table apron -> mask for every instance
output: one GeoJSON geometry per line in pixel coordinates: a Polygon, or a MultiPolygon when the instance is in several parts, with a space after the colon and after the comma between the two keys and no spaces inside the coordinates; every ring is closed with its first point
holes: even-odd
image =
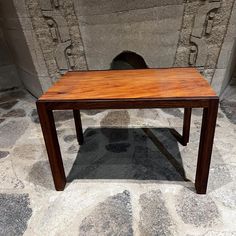
{"type": "Polygon", "coordinates": [[[143,100],[136,100],[138,99],[130,100],[106,100],[104,101],[100,100],[96,100],[88,101],[90,100],[76,101],[48,101],[40,100],[36,102],[39,104],[44,104],[45,108],[51,110],[72,110],[79,109],[77,110],[84,109],[82,110],[91,109],[136,109],[141,108],[139,109],[158,108],[204,108],[209,106],[209,102],[213,100],[218,100],[218,98],[211,98],[209,99],[187,99],[177,100],[179,99],[173,100],[149,100],[151,99],[143,100]]]}

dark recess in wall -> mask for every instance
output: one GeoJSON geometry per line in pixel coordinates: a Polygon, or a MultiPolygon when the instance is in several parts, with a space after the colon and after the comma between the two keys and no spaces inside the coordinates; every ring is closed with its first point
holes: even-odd
{"type": "Polygon", "coordinates": [[[143,57],[133,52],[129,51],[124,51],[114,58],[111,64],[111,69],[115,70],[130,69],[143,69],[148,68],[148,67],[143,57]]]}

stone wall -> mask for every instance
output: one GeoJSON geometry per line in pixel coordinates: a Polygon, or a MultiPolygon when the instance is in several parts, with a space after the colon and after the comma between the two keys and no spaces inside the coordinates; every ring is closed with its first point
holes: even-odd
{"type": "Polygon", "coordinates": [[[21,83],[18,77],[18,74],[11,55],[10,51],[6,42],[5,37],[3,33],[2,28],[0,28],[0,92],[5,90],[13,88],[18,87],[22,84],[21,83]]]}
{"type": "Polygon", "coordinates": [[[212,86],[214,87],[216,91],[220,91],[222,94],[225,89],[234,76],[233,75],[233,71],[235,70],[236,62],[236,9],[236,1],[234,1],[233,7],[231,13],[230,19],[228,25],[227,31],[225,35],[216,67],[212,82],[212,86]]]}
{"type": "Polygon", "coordinates": [[[50,83],[50,79],[47,72],[46,65],[43,70],[45,75],[45,80],[41,84],[41,76],[39,72],[39,68],[43,68],[44,58],[40,56],[40,51],[37,46],[36,38],[33,37],[34,33],[31,27],[31,20],[28,16],[25,6],[20,0],[14,2],[10,0],[5,0],[0,2],[0,13],[1,21],[5,37],[10,49],[14,63],[16,66],[19,77],[24,85],[24,87],[36,96],[41,96],[43,89],[47,89],[52,83],[50,83]]]}
{"type": "Polygon", "coordinates": [[[182,25],[180,34],[179,43],[178,49],[177,49],[175,65],[178,66],[197,66],[203,70],[205,75],[209,82],[211,82],[213,77],[221,48],[226,33],[229,20],[230,19],[231,11],[234,0],[220,0],[218,1],[186,1],[182,25]]]}
{"type": "Polygon", "coordinates": [[[78,22],[75,14],[74,7],[72,0],[61,1],[59,5],[59,1],[55,0],[52,2],[49,0],[25,0],[25,3],[31,18],[33,27],[42,50],[49,74],[53,81],[54,81],[60,77],[60,75],[69,70],[86,70],[87,68],[83,45],[80,33],[78,22]]]}
{"type": "Polygon", "coordinates": [[[110,69],[110,65],[112,61],[116,56],[124,51],[132,51],[142,56],[149,67],[172,67],[174,63],[175,55],[177,47],[184,9],[183,0],[151,1],[146,1],[136,0],[132,1],[112,0],[102,0],[99,5],[94,1],[74,0],[76,8],[75,9],[80,26],[89,69],[110,69]]]}
{"type": "Polygon", "coordinates": [[[71,70],[78,70],[109,69],[112,61],[117,55],[124,51],[132,51],[142,56],[149,67],[178,67],[195,66],[200,69],[219,94],[223,91],[232,76],[232,64],[234,60],[234,39],[236,34],[233,30],[236,22],[234,18],[235,0],[150,0],[146,1],[138,0],[102,0],[98,1],[94,0],[87,1],[83,0],[12,0],[15,5],[33,60],[41,85],[44,91],[65,72],[71,70]]]}

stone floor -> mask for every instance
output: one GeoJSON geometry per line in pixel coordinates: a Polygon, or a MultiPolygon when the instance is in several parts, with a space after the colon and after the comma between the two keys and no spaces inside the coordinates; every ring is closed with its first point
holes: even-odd
{"type": "Polygon", "coordinates": [[[208,191],[208,195],[196,195],[194,189],[194,181],[201,120],[201,110],[197,109],[193,112],[190,144],[186,147],[179,145],[169,132],[169,126],[181,131],[183,111],[179,109],[127,110],[86,111],[82,112],[82,118],[85,135],[85,144],[80,148],[76,141],[73,119],[70,112],[55,112],[55,116],[63,157],[65,168],[68,178],[68,183],[64,192],[55,192],[35,106],[35,99],[24,91],[12,91],[0,94],[0,235],[90,235],[138,235],[142,236],[157,235],[204,235],[211,236],[236,235],[236,101],[229,96],[222,103],[222,110],[219,111],[208,191]],[[149,137],[150,133],[156,134],[155,145],[149,137]],[[144,132],[143,127],[149,127],[148,132],[144,132]]]}

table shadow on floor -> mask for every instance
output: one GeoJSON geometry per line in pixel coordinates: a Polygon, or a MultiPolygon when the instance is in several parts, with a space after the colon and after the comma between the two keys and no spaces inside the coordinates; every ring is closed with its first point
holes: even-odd
{"type": "Polygon", "coordinates": [[[185,173],[182,165],[182,161],[177,142],[171,133],[169,129],[165,128],[153,129],[129,128],[89,128],[85,131],[84,136],[85,142],[80,148],[71,170],[68,175],[67,181],[71,182],[76,179],[123,179],[146,180],[158,180],[181,181],[188,181],[185,176],[185,173]],[[155,140],[149,138],[150,134],[155,135],[155,140]]]}

